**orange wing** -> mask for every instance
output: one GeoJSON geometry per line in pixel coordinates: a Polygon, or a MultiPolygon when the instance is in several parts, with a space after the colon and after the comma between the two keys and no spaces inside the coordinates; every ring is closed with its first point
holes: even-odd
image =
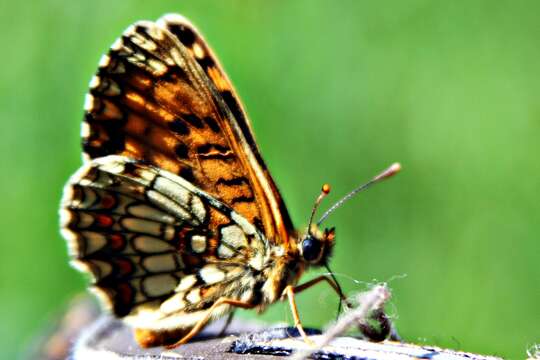
{"type": "Polygon", "coordinates": [[[193,25],[179,15],[171,14],[163,17],[156,22],[140,21],[129,27],[101,60],[99,70],[91,82],[85,108],[86,112],[82,130],[84,154],[91,159],[114,154],[122,155],[146,162],[177,174],[228,205],[261,230],[270,242],[287,244],[294,229],[282,199],[260,155],[247,117],[231,84],[214,55],[193,25]]]}

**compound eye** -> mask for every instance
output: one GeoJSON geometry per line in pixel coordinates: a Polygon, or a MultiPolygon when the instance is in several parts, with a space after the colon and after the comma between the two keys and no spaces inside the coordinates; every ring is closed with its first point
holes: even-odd
{"type": "Polygon", "coordinates": [[[310,261],[316,260],[319,256],[320,255],[321,245],[320,241],[317,240],[310,236],[308,237],[302,241],[302,254],[305,260],[310,261]]]}

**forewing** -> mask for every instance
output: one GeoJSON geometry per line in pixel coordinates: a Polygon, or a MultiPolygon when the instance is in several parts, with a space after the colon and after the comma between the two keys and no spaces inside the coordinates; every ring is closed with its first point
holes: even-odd
{"type": "Polygon", "coordinates": [[[178,175],[225,203],[261,230],[271,242],[287,241],[292,229],[292,224],[277,190],[260,156],[245,114],[232,87],[213,54],[195,28],[180,15],[167,15],[155,23],[142,21],[130,26],[101,60],[99,70],[91,82],[85,108],[86,112],[82,131],[84,152],[90,159],[113,154],[117,154],[144,161],[178,175]]]}
{"type": "Polygon", "coordinates": [[[268,245],[258,230],[230,208],[176,175],[164,170],[121,156],[109,156],[88,162],[71,178],[65,189],[61,207],[62,231],[67,240],[73,265],[91,275],[94,289],[106,306],[118,316],[138,314],[142,308],[162,316],[182,311],[193,312],[204,308],[223,295],[239,295],[224,292],[233,290],[235,280],[253,269],[261,269],[268,245]]]}

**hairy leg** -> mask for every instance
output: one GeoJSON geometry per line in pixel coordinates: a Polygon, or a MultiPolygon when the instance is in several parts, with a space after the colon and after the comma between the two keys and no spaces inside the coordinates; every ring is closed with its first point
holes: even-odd
{"type": "Polygon", "coordinates": [[[341,292],[339,288],[335,283],[333,279],[326,275],[322,275],[300,285],[294,286],[289,285],[284,289],[283,296],[288,296],[289,303],[293,317],[295,326],[306,343],[313,344],[313,343],[306,334],[301,322],[299,315],[298,310],[294,296],[298,293],[307,289],[321,282],[326,281],[336,292],[339,296],[342,301],[348,306],[350,306],[346,298],[341,292]]]}

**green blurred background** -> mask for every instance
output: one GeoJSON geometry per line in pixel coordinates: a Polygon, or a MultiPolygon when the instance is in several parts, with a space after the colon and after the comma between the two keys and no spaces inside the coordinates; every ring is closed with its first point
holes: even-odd
{"type": "MultiPolygon", "coordinates": [[[[65,245],[58,232],[57,210],[63,184],[80,164],[79,130],[84,94],[101,55],[129,24],[140,19],[154,19],[167,12],[180,12],[196,23],[219,55],[247,107],[264,156],[284,196],[297,226],[304,225],[321,184],[328,181],[334,189],[326,205],[396,160],[405,167],[401,175],[359,196],[334,214],[326,224],[337,226],[337,244],[331,265],[349,294],[365,289],[365,284],[352,281],[390,281],[394,295],[389,310],[396,315],[399,332],[408,340],[522,359],[527,348],[540,340],[540,244],[539,163],[540,137],[540,2],[534,1],[311,1],[91,1],[51,0],[8,2],[0,4],[2,56],[0,71],[0,151],[2,158],[0,196],[0,346],[6,359],[23,350],[32,338],[71,297],[85,288],[83,277],[68,266],[65,245]]],[[[326,286],[319,286],[299,296],[299,307],[306,326],[320,326],[334,319],[336,298],[326,286]]],[[[269,321],[292,321],[286,305],[277,304],[261,317],[269,321]]],[[[315,270],[303,278],[308,279],[321,271],[315,270]]]]}

